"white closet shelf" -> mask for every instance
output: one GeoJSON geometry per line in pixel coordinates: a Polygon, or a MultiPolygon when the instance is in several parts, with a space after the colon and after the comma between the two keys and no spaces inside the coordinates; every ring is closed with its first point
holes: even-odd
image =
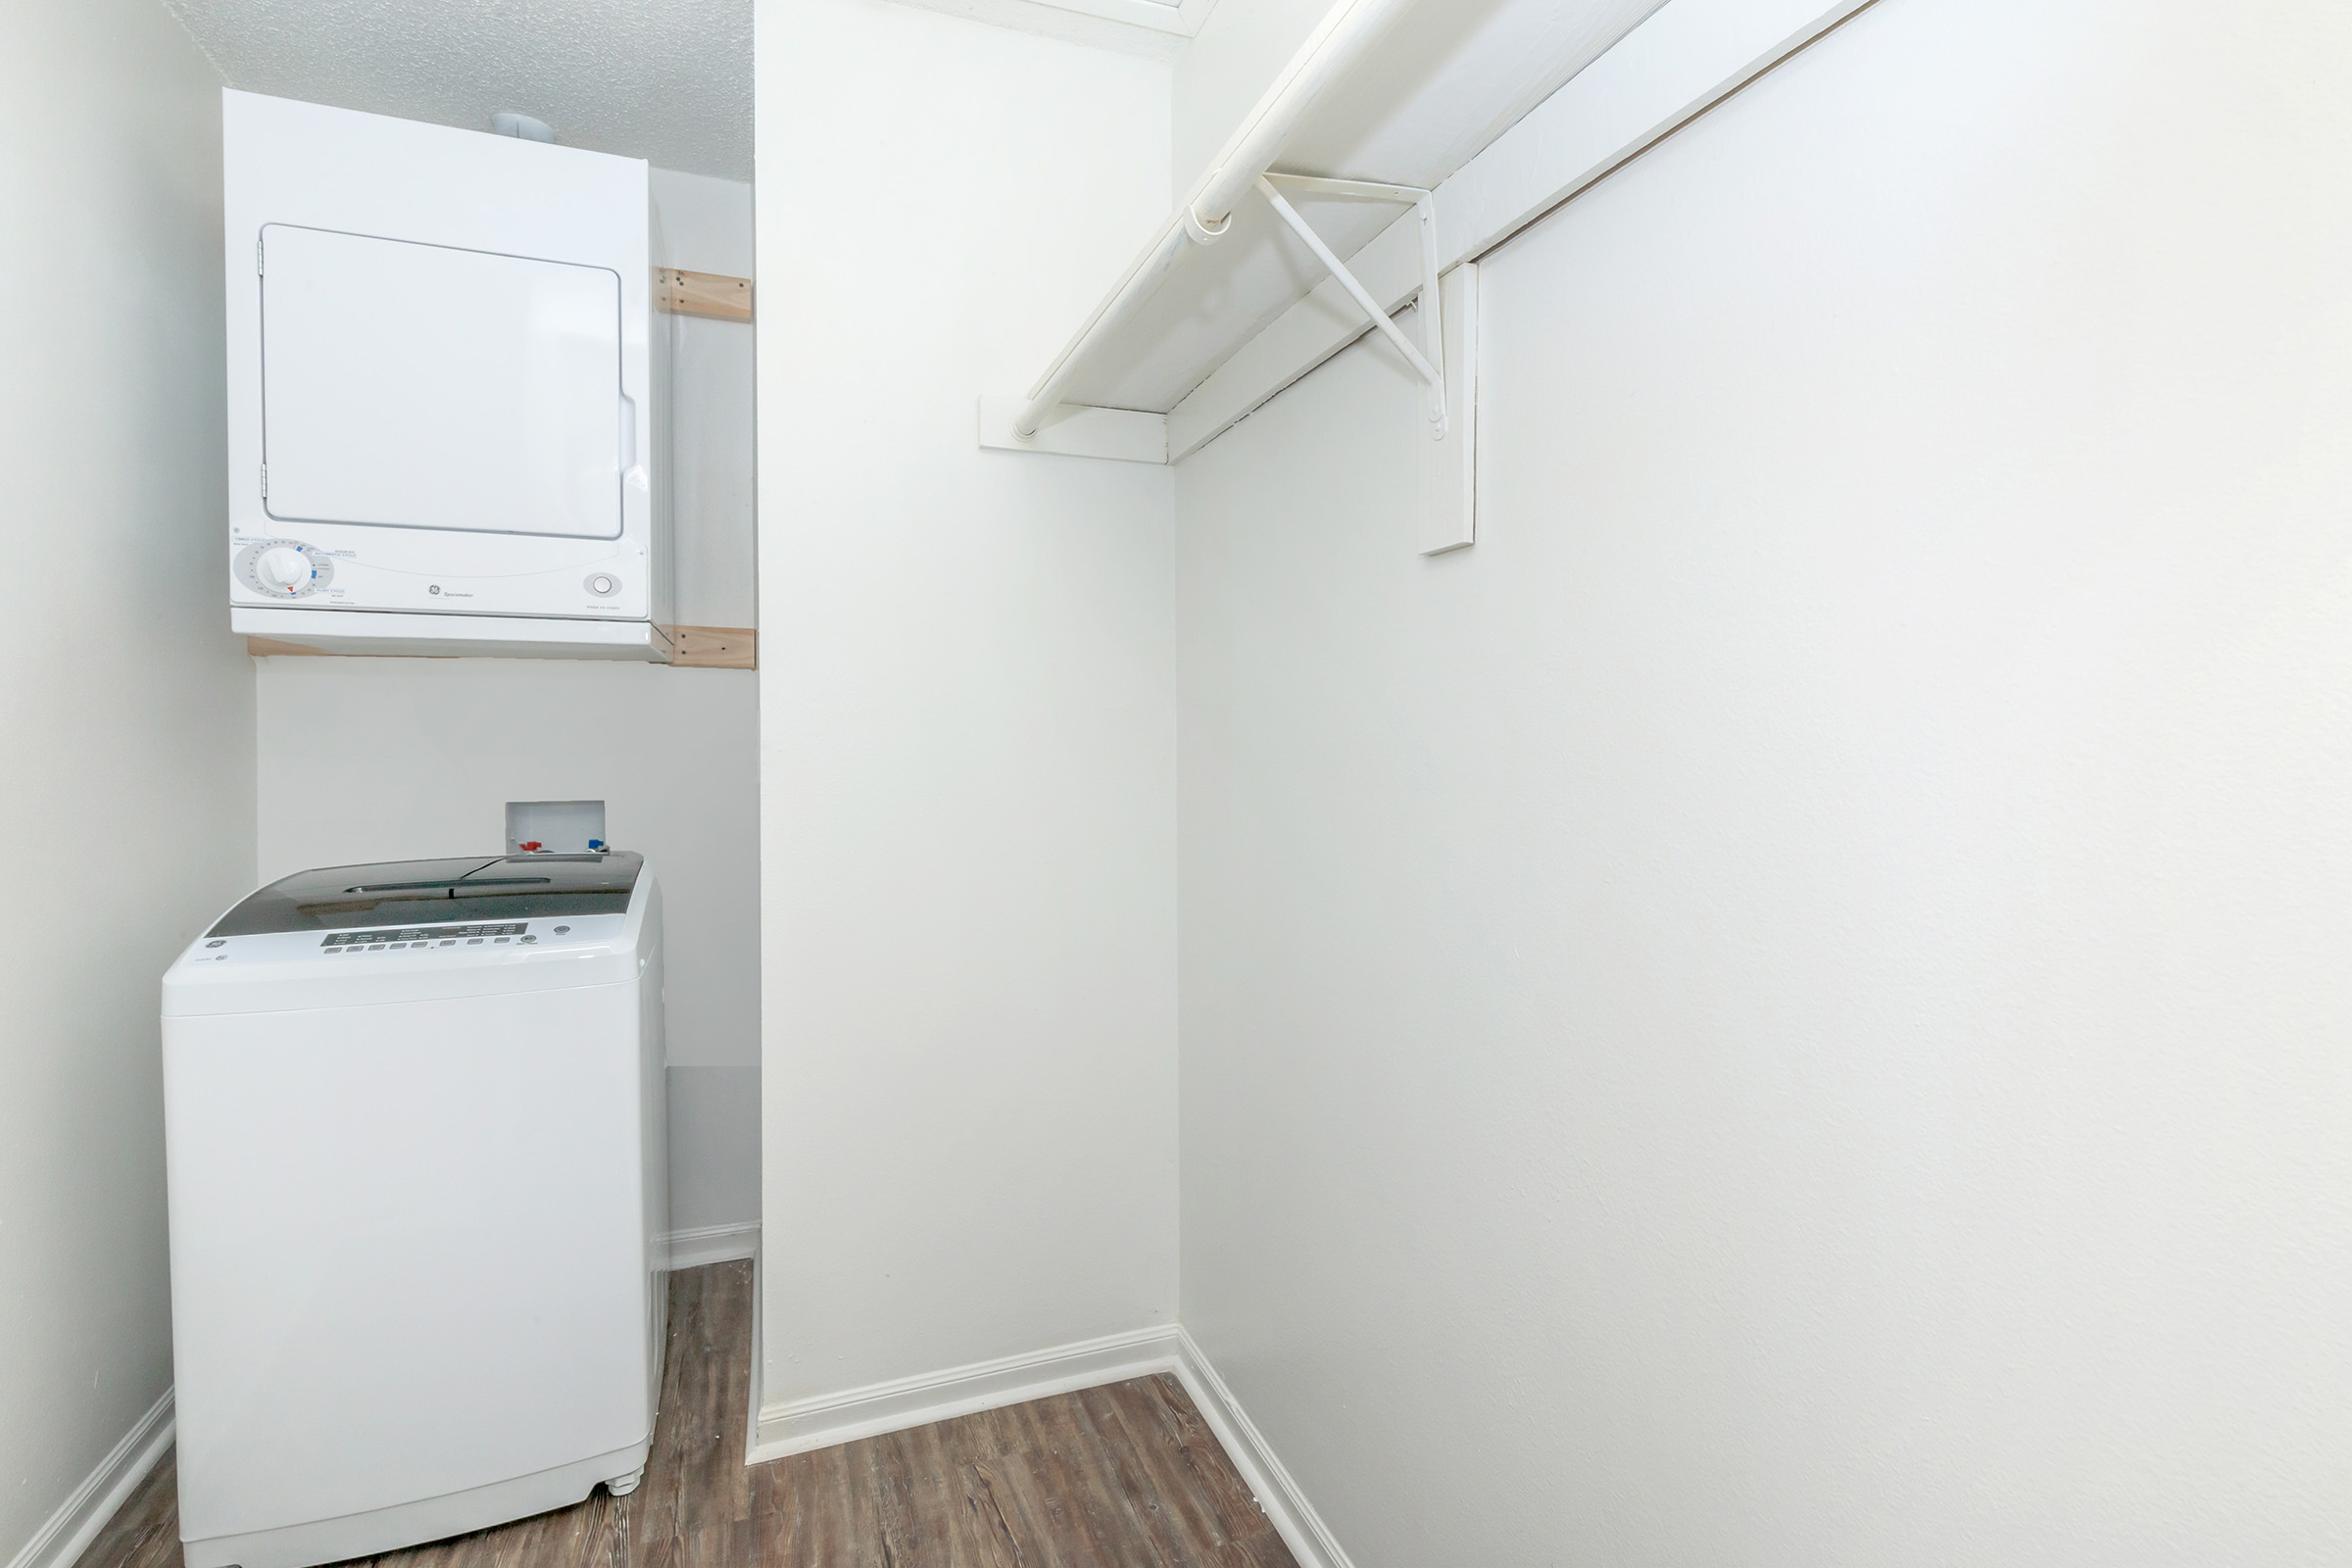
{"type": "Polygon", "coordinates": [[[1870,0],[1515,0],[1469,8],[1435,0],[1338,0],[1124,274],[1025,396],[982,397],[978,437],[985,448],[1159,464],[1184,458],[1328,358],[1373,329],[1386,336],[1401,372],[1426,385],[1431,451],[1424,456],[1424,551],[1468,543],[1475,406],[1449,414],[1474,376],[1479,294],[1474,274],[1450,275],[1874,2],[1870,0]],[[1467,318],[1421,321],[1411,334],[1388,319],[1427,296],[1467,318]],[[1431,495],[1452,496],[1460,526],[1428,515],[1431,495]]]}
{"type": "MultiPolygon", "coordinates": [[[[984,406],[983,443],[1019,449],[1068,451],[1095,444],[1092,430],[1100,430],[1110,449],[1098,454],[1139,461],[1168,461],[1133,439],[1134,422],[1084,418],[1076,410],[1163,414],[1224,357],[1213,346],[1237,324],[1203,316],[1256,318],[1261,325],[1310,287],[1295,251],[1305,220],[1276,222],[1287,204],[1254,201],[1268,172],[1333,90],[1414,0],[1337,0],[1143,251],[1001,428],[984,406]],[[1040,438],[1065,424],[1059,442],[1043,446],[1040,438]],[[1211,299],[1225,307],[1203,313],[1211,299]]],[[[1388,186],[1317,190],[1326,201],[1362,202],[1388,186]]],[[[1358,244],[1386,221],[1344,238],[1358,244]]],[[[1310,266],[1321,241],[1304,240],[1310,266]]],[[[1320,259],[1339,265],[1327,248],[1320,259]]]]}

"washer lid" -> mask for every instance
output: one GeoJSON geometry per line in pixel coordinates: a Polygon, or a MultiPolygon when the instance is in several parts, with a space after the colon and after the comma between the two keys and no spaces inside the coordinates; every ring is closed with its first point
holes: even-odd
{"type": "Polygon", "coordinates": [[[288,932],[415,926],[455,921],[486,922],[626,912],[644,863],[641,856],[630,851],[596,855],[537,855],[385,862],[306,870],[264,887],[233,906],[206,936],[220,938],[288,932]]]}

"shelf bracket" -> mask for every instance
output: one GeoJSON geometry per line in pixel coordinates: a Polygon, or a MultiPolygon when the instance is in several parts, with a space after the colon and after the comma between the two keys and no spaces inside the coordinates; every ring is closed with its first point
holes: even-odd
{"type": "MultiPolygon", "coordinates": [[[[1478,265],[1465,261],[1441,277],[1434,193],[1417,187],[1266,172],[1252,181],[1279,218],[1303,241],[1376,330],[1391,342],[1425,385],[1427,440],[1420,445],[1420,484],[1415,548],[1428,557],[1470,546],[1475,539],[1480,296],[1478,265]],[[1399,203],[1416,209],[1422,276],[1416,296],[1421,341],[1417,345],[1284,196],[1283,190],[1399,203]]],[[[1085,351],[1152,292],[1188,243],[1207,244],[1224,234],[1231,212],[1211,226],[1188,206],[1144,254],[1089,325],[1026,399],[982,396],[979,407],[980,447],[1162,465],[1169,461],[1167,416],[1157,413],[1063,404],[1057,398],[1085,351]]]]}
{"type": "Polygon", "coordinates": [[[1427,384],[1428,442],[1421,446],[1417,549],[1424,557],[1445,554],[1474,543],[1476,512],[1478,334],[1480,314],[1479,267],[1465,262],[1441,279],[1433,192],[1419,188],[1267,172],[1256,182],[1280,218],[1302,239],[1377,328],[1395,345],[1427,384]],[[1423,344],[1418,350],[1365,287],[1282,196],[1278,184],[1317,193],[1409,202],[1417,211],[1423,277],[1417,300],[1423,344]]]}
{"type": "Polygon", "coordinates": [[[1448,407],[1434,196],[1428,189],[1369,182],[1269,172],[1259,177],[1256,185],[1285,223],[1298,236],[1362,310],[1373,327],[1383,333],[1426,382],[1431,440],[1443,441],[1447,431],[1448,407]],[[1423,345],[1416,347],[1364,286],[1283,196],[1278,184],[1312,193],[1395,201],[1413,205],[1417,212],[1424,282],[1418,296],[1423,345]]]}

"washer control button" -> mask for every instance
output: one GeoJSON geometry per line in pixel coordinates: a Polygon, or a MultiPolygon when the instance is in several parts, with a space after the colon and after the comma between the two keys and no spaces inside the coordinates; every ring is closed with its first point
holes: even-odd
{"type": "Polygon", "coordinates": [[[583,584],[591,594],[601,598],[609,598],[618,593],[621,587],[620,578],[609,572],[597,572],[589,575],[583,584]]]}

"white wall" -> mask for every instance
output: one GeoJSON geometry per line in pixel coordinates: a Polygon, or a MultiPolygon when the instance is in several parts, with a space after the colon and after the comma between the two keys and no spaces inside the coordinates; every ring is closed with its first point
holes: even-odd
{"type": "Polygon", "coordinates": [[[760,389],[764,1172],[763,1381],[768,1405],[1169,1320],[1175,1303],[1173,481],[1163,468],[979,451],[977,395],[1024,389],[1168,208],[1168,74],[1165,66],[872,0],[761,0],[758,13],[760,297],[766,320],[760,389]]]}
{"type": "Polygon", "coordinates": [[[1183,1316],[1360,1564],[2322,1563],[2352,1554],[2352,1077],[2344,1065],[2352,1007],[2352,532],[2344,506],[2352,387],[2352,15],[2292,0],[1887,0],[1492,260],[1479,544],[1436,561],[1411,553],[1413,394],[1383,349],[1357,347],[1192,460],[1178,474],[1183,687],[1183,1316]]]}
{"type": "Polygon", "coordinates": [[[0,1562],[12,1559],[172,1383],[156,980],[180,947],[248,884],[252,871],[252,672],[228,630],[218,588],[224,511],[219,79],[175,23],[150,0],[91,0],[86,5],[12,7],[0,67],[0,285],[12,303],[0,371],[0,417],[12,439],[7,527],[19,550],[12,666],[0,689],[0,814],[8,825],[12,908],[0,956],[0,1562]]]}
{"type": "MultiPolygon", "coordinates": [[[[754,330],[746,324],[692,317],[672,318],[671,395],[672,505],[680,525],[674,530],[675,616],[680,624],[746,628],[755,624],[754,517],[755,486],[754,330]]],[[[754,271],[752,186],[742,182],[655,169],[650,179],[661,234],[662,265],[747,278],[754,271]]]]}
{"type": "Polygon", "coordinates": [[[604,799],[611,842],[648,855],[665,896],[667,1036],[671,1065],[672,1228],[757,1219],[756,1121],[758,1018],[757,673],[576,661],[276,657],[258,661],[260,874],[267,880],[318,865],[502,851],[505,803],[512,800],[604,799]]]}
{"type": "MultiPolygon", "coordinates": [[[[745,1223],[759,1218],[757,673],[565,661],[284,658],[258,660],[260,861],[265,878],[323,864],[501,850],[507,800],[605,799],[612,841],[654,859],[666,899],[672,1229],[745,1223]]],[[[672,317],[673,537],[679,571],[676,616],[684,624],[746,626],[753,624],[752,329],[740,323],[672,317]]],[[[751,272],[751,188],[744,183],[656,170],[652,181],[669,265],[736,276],[751,272]]]]}

